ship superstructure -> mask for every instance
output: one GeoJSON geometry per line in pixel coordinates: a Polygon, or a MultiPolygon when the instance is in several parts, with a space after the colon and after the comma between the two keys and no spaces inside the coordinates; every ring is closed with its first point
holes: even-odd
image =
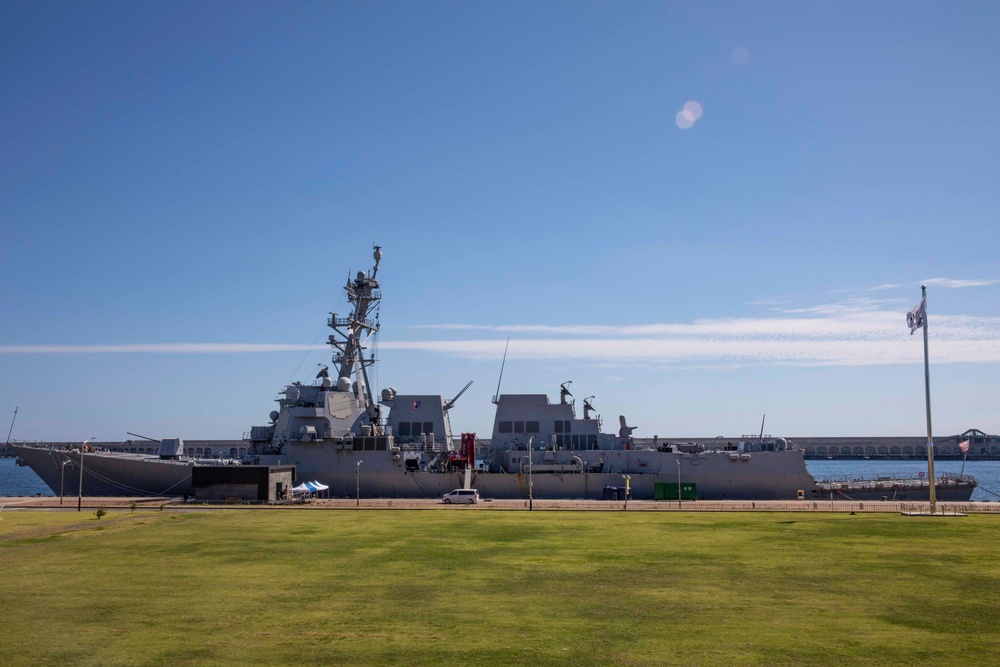
{"type": "Polygon", "coordinates": [[[379,405],[372,399],[368,370],[376,361],[373,355],[365,357],[365,342],[380,330],[377,318],[371,316],[381,299],[377,275],[382,254],[380,247],[376,245],[374,252],[375,265],[370,272],[358,272],[355,278],[347,281],[344,290],[353,309],[345,318],[331,312],[326,324],[334,331],[327,340],[334,350],[332,362],[336,370],[336,379],[330,377],[329,367],[323,366],[310,386],[296,381],[285,387],[277,399],[279,410],[271,411],[271,425],[252,428],[248,437],[253,454],[279,456],[296,448],[323,443],[339,448],[352,446],[356,437],[371,438],[381,452],[387,448],[388,440],[381,425],[379,405]]]}

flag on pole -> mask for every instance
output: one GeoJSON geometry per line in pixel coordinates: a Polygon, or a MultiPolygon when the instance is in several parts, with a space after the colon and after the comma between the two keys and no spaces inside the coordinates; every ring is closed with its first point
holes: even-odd
{"type": "Polygon", "coordinates": [[[915,331],[916,329],[926,327],[926,297],[906,315],[907,324],[910,328],[911,336],[915,331]]]}
{"type": "Polygon", "coordinates": [[[969,441],[967,440],[960,443],[959,442],[959,447],[963,453],[967,453],[969,449],[969,441]]]}

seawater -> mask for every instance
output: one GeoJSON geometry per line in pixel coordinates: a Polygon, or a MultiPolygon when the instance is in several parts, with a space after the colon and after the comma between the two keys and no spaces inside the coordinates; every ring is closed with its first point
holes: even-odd
{"type": "Polygon", "coordinates": [[[17,466],[14,458],[0,458],[0,496],[34,496],[40,494],[44,496],[51,496],[55,495],[41,479],[28,467],[21,467],[17,466]]]}
{"type": "MultiPolygon", "coordinates": [[[[807,470],[817,479],[841,479],[890,475],[916,477],[921,471],[926,474],[927,466],[926,461],[906,460],[807,460],[807,470]]],[[[47,486],[30,468],[16,466],[14,458],[0,458],[0,496],[33,496],[39,494],[46,496],[56,495],[47,486]]],[[[1000,461],[970,461],[965,464],[964,473],[976,477],[980,486],[973,492],[972,501],[1000,501],[1000,461]]],[[[958,474],[962,469],[961,461],[935,461],[935,474],[958,474]]]]}

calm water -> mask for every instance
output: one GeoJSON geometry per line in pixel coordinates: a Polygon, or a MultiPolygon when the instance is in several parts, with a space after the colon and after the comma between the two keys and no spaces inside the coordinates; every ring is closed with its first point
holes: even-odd
{"type": "Polygon", "coordinates": [[[14,458],[0,458],[0,496],[32,496],[40,493],[46,496],[56,495],[48,487],[30,468],[16,466],[14,458]]]}
{"type": "MultiPolygon", "coordinates": [[[[844,460],[811,460],[806,462],[809,472],[818,479],[830,478],[839,479],[896,474],[902,476],[915,476],[922,471],[926,472],[926,462],[916,461],[844,460]]],[[[0,496],[55,495],[30,468],[16,466],[13,458],[0,458],[0,496]]],[[[975,501],[1000,501],[1000,461],[972,461],[965,464],[965,473],[975,476],[980,485],[971,498],[975,501]]],[[[956,474],[962,469],[961,461],[935,461],[935,475],[943,473],[956,474]]]]}

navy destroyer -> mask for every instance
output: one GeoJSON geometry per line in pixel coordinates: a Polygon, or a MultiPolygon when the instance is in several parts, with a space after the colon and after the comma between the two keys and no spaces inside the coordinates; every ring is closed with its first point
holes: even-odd
{"type": "MultiPolygon", "coordinates": [[[[677,499],[681,493],[697,499],[807,499],[837,497],[859,500],[926,500],[929,486],[924,480],[894,480],[891,485],[833,488],[816,482],[807,471],[802,451],[785,439],[760,436],[713,444],[658,442],[638,444],[625,417],[620,415],[618,433],[604,433],[590,396],[584,400],[581,418],[566,382],[556,403],[544,394],[498,394],[492,399],[497,409],[489,442],[477,440],[473,434],[463,434],[456,444],[448,415],[469,385],[450,400],[441,395],[403,394],[390,386],[374,396],[369,379],[375,356],[366,352],[369,338],[380,330],[378,318],[372,316],[382,297],[377,275],[382,254],[376,245],[373,268],[348,280],[344,290],[352,308],[348,316],[329,315],[331,360],[310,383],[294,382],[284,387],[266,425],[252,427],[242,440],[214,447],[215,456],[205,456],[206,446],[193,449],[178,439],[160,440],[154,453],[108,452],[115,447],[86,445],[59,447],[10,444],[20,462],[31,467],[55,492],[77,494],[76,475],[65,475],[65,467],[83,465],[84,495],[193,495],[192,467],[210,465],[295,465],[297,480],[317,480],[328,486],[330,495],[393,498],[438,497],[457,488],[476,488],[483,498],[607,499],[609,489],[635,499],[677,499]],[[201,451],[202,458],[189,456],[190,451],[201,451]]],[[[953,477],[937,489],[941,500],[968,500],[975,487],[974,479],[953,477]]]]}

